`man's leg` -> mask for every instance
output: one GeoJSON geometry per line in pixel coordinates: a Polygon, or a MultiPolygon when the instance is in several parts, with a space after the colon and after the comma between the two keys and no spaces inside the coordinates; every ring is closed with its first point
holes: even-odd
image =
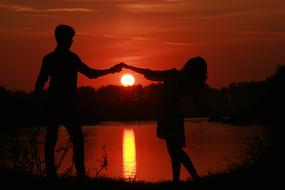
{"type": "Polygon", "coordinates": [[[187,154],[181,147],[180,151],[181,159],[182,163],[185,167],[191,176],[193,180],[198,180],[200,178],[193,164],[192,160],[191,160],[189,155],[187,155],[187,154]]]}
{"type": "Polygon", "coordinates": [[[49,124],[47,127],[46,131],[47,131],[46,137],[45,148],[45,155],[46,169],[46,173],[47,177],[55,177],[57,176],[55,162],[54,154],[57,138],[57,134],[59,126],[60,125],[54,124],[49,124]]]}
{"type": "Polygon", "coordinates": [[[70,136],[71,140],[73,144],[73,158],[77,172],[77,176],[81,177],[86,175],[85,167],[84,162],[84,138],[82,130],[80,125],[76,123],[72,123],[74,124],[67,124],[66,127],[70,136]]]}

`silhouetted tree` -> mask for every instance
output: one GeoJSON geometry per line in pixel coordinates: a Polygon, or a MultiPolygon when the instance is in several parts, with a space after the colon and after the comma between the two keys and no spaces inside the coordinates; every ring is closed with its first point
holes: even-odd
{"type": "MultiPolygon", "coordinates": [[[[279,65],[274,73],[263,81],[237,82],[230,83],[227,87],[222,87],[221,89],[209,88],[207,94],[207,101],[216,107],[220,107],[224,111],[223,115],[230,117],[230,122],[278,122],[284,118],[285,96],[285,65],[279,65]]],[[[78,87],[78,97],[79,113],[81,122],[86,124],[106,120],[151,120],[156,119],[160,95],[163,89],[161,83],[154,83],[147,86],[137,85],[127,87],[111,85],[103,86],[97,89],[90,86],[78,87]]],[[[33,92],[15,91],[10,90],[0,85],[0,106],[1,122],[7,125],[12,126],[17,128],[27,126],[40,126],[44,124],[46,119],[46,115],[44,107],[46,103],[46,92],[42,92],[41,96],[36,96],[33,92]]],[[[212,116],[210,112],[201,108],[193,103],[189,97],[186,97],[181,100],[181,106],[185,117],[207,117],[212,116]]]]}

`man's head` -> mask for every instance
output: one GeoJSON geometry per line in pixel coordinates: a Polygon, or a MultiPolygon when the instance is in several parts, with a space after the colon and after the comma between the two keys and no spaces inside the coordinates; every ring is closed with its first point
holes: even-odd
{"type": "Polygon", "coordinates": [[[73,41],[73,38],[75,34],[75,30],[70,26],[61,24],[57,26],[55,30],[55,36],[58,47],[65,48],[69,49],[70,48],[73,41]]]}

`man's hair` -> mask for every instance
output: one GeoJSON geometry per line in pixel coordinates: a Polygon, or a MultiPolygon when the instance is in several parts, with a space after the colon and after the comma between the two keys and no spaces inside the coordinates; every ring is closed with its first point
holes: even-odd
{"type": "Polygon", "coordinates": [[[194,57],[188,60],[182,69],[183,72],[187,73],[188,76],[193,80],[198,83],[200,83],[202,84],[206,82],[207,78],[207,63],[203,57],[197,56],[198,57],[194,57]]]}
{"type": "Polygon", "coordinates": [[[70,26],[62,24],[61,24],[57,26],[55,30],[55,37],[57,42],[59,42],[63,40],[72,38],[75,34],[75,30],[70,26]]]}

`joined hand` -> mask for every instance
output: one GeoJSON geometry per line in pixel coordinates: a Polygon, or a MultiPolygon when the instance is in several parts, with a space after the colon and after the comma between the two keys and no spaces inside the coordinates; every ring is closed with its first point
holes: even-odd
{"type": "Polygon", "coordinates": [[[119,63],[123,66],[121,67],[128,69],[129,67],[130,66],[124,63],[119,63]]]}
{"type": "Polygon", "coordinates": [[[117,64],[113,66],[110,68],[113,74],[115,72],[120,72],[121,71],[123,66],[122,63],[118,63],[120,64],[117,64]]]}

